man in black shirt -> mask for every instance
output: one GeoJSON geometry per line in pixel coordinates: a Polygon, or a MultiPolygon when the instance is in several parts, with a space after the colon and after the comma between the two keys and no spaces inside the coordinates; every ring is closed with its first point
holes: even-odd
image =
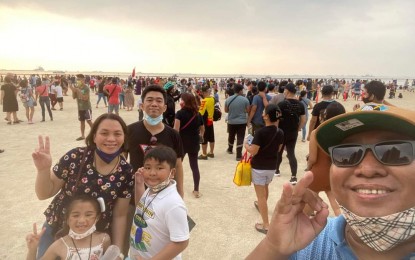
{"type": "MultiPolygon", "coordinates": [[[[284,134],[284,139],[283,148],[285,147],[287,152],[287,158],[288,156],[291,172],[291,176],[290,183],[295,184],[297,183],[297,179],[296,175],[298,166],[296,157],[295,156],[295,147],[298,135],[298,133],[302,128],[306,122],[305,111],[304,107],[296,97],[295,94],[297,90],[293,82],[286,85],[284,92],[286,99],[278,104],[281,110],[282,114],[282,119],[280,122],[279,127],[283,130],[284,134]]],[[[279,176],[280,173],[279,168],[282,161],[282,154],[284,149],[281,149],[278,154],[277,163],[276,176],[279,176]]]]}

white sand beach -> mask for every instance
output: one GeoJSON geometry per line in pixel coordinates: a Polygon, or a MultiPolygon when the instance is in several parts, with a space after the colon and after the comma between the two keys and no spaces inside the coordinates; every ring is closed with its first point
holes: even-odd
{"type": "MultiPolygon", "coordinates": [[[[32,125],[27,124],[23,106],[19,103],[18,117],[25,122],[13,125],[7,125],[3,113],[0,122],[0,148],[6,151],[0,154],[0,192],[0,259],[24,259],[26,252],[25,237],[32,229],[32,223],[36,222],[40,228],[45,219],[43,213],[50,200],[39,201],[36,196],[34,190],[36,171],[32,161],[31,154],[37,145],[37,135],[50,135],[52,156],[54,163],[66,152],[72,148],[86,144],[75,140],[80,134],[76,103],[70,96],[65,96],[64,101],[64,111],[53,111],[54,121],[49,121],[46,115],[46,122],[41,123],[41,109],[37,105],[34,117],[36,123],[32,125]]],[[[254,224],[260,221],[260,217],[253,204],[256,199],[253,187],[236,187],[232,181],[236,164],[235,155],[226,154],[227,142],[226,124],[223,116],[222,120],[215,123],[216,144],[215,151],[215,158],[204,161],[199,161],[201,175],[200,192],[204,195],[198,199],[192,197],[193,183],[192,176],[187,158],[184,162],[185,190],[185,201],[190,215],[197,223],[191,233],[190,244],[183,254],[183,259],[243,259],[257,244],[265,236],[255,230],[254,224]]],[[[280,177],[274,179],[270,186],[269,209],[270,215],[274,208],[275,204],[280,195],[282,184],[289,181],[290,173],[288,160],[284,155],[280,177]]],[[[296,155],[299,163],[297,176],[301,177],[306,166],[305,156],[308,152],[308,142],[304,143],[299,139],[297,144],[296,155]]],[[[393,99],[388,101],[397,106],[415,110],[415,93],[403,92],[403,99],[393,99]]],[[[138,120],[138,111],[120,110],[120,114],[128,125],[138,120]]],[[[98,96],[91,94],[93,113],[93,118],[107,111],[102,101],[98,109],[94,108],[98,96]]],[[[348,102],[339,101],[345,106],[347,111],[351,111],[354,104],[359,103],[349,98],[348,102]]],[[[222,105],[225,101],[223,92],[220,96],[222,105]]]]}

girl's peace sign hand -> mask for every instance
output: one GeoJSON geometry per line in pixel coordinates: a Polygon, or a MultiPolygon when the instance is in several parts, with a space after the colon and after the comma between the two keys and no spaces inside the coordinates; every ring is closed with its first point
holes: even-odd
{"type": "Polygon", "coordinates": [[[45,171],[49,172],[52,164],[52,160],[50,152],[50,143],[49,138],[50,137],[46,136],[44,141],[42,136],[38,136],[39,145],[32,154],[32,157],[35,165],[38,171],[38,172],[45,171]]]}
{"type": "Polygon", "coordinates": [[[36,223],[33,223],[33,233],[27,235],[26,238],[26,243],[29,250],[37,250],[37,248],[39,244],[39,242],[44,233],[45,233],[46,229],[44,226],[40,232],[41,233],[37,233],[37,227],[36,223]]]}

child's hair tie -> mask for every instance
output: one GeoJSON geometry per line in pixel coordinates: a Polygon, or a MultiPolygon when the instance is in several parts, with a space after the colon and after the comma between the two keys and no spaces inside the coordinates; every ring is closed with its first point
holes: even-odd
{"type": "Polygon", "coordinates": [[[101,212],[101,213],[105,212],[105,202],[103,198],[102,197],[98,197],[97,200],[100,206],[101,212]]]}

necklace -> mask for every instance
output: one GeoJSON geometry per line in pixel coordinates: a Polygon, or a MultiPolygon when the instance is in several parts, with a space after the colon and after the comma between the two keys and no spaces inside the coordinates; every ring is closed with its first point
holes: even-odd
{"type": "Polygon", "coordinates": [[[147,205],[147,207],[145,204],[148,196],[150,192],[150,189],[146,195],[145,199],[144,197],[143,210],[141,216],[142,220],[145,221],[144,219],[144,215],[146,211],[152,202],[160,192],[167,188],[169,186],[166,186],[166,187],[156,193],[155,195],[150,201],[147,205]]]}
{"type": "MultiPolygon", "coordinates": [[[[99,174],[106,176],[114,172],[114,171],[117,167],[121,159],[120,160],[120,156],[118,156],[118,158],[117,162],[113,168],[112,169],[112,170],[105,174],[101,174],[101,173],[99,174]]],[[[98,172],[96,160],[96,156],[94,154],[94,166],[97,170],[98,172]]]]}
{"type": "MultiPolygon", "coordinates": [[[[80,260],[82,260],[81,256],[80,255],[77,247],[75,243],[75,242],[71,236],[71,238],[72,242],[76,250],[78,256],[80,260]]],[[[92,234],[90,236],[90,240],[89,251],[88,258],[86,259],[90,259],[90,258],[92,243],[92,234]]]]}

